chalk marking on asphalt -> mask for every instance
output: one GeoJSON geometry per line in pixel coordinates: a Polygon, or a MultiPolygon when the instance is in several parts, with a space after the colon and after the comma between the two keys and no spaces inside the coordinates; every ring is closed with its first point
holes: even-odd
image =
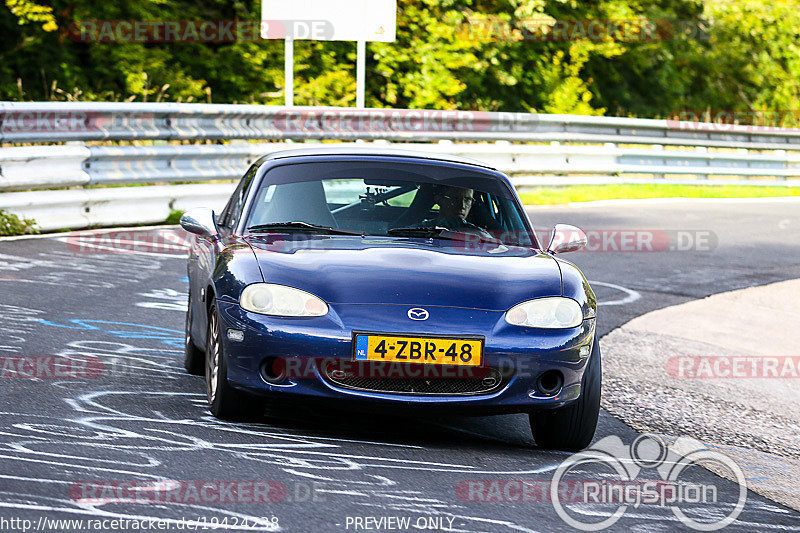
{"type": "MultiPolygon", "coordinates": [[[[657,523],[670,522],[678,522],[680,521],[676,516],[652,514],[642,510],[635,510],[625,514],[625,518],[635,518],[641,520],[653,521],[657,523]]],[[[796,528],[790,527],[784,524],[771,524],[767,522],[748,522],[741,519],[737,519],[734,525],[754,528],[751,530],[764,530],[769,529],[785,531],[800,531],[800,528],[796,528]]],[[[569,509],[573,512],[588,517],[607,517],[608,514],[599,510],[592,510],[587,507],[576,506],[569,509]]],[[[768,512],[779,513],[782,511],[776,504],[773,508],[763,509],[768,512]]]]}
{"type": "Polygon", "coordinates": [[[619,285],[597,281],[590,281],[589,283],[593,285],[598,285],[618,290],[628,295],[626,297],[618,300],[606,301],[598,302],[598,306],[624,305],[641,299],[641,294],[634,290],[623,287],[619,285]]]}
{"type": "Polygon", "coordinates": [[[316,488],[317,492],[347,496],[352,496],[369,497],[369,493],[351,490],[340,490],[324,489],[316,488]]]}

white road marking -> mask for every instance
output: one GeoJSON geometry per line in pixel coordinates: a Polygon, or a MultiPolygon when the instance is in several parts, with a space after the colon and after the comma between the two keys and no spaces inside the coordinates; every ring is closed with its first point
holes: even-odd
{"type": "Polygon", "coordinates": [[[606,287],[620,291],[626,294],[627,296],[619,300],[605,301],[598,302],[597,306],[624,305],[638,300],[641,298],[641,294],[635,290],[629,289],[619,285],[597,281],[590,281],[590,285],[597,285],[606,287]]]}

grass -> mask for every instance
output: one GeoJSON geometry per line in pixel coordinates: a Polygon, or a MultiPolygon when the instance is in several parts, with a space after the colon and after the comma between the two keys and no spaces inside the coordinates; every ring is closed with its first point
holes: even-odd
{"type": "Polygon", "coordinates": [[[555,205],[599,200],[620,199],[638,199],[679,197],[690,198],[747,198],[793,196],[800,196],[800,187],[786,187],[739,185],[690,185],[668,184],[614,184],[612,185],[582,185],[551,187],[539,187],[527,188],[520,195],[525,205],[555,205]]]}
{"type": "Polygon", "coordinates": [[[184,211],[172,209],[169,214],[165,221],[166,224],[171,225],[176,225],[180,223],[181,218],[184,213],[184,211]]]}
{"type": "Polygon", "coordinates": [[[21,218],[14,214],[0,209],[0,236],[7,236],[31,234],[38,233],[37,224],[35,220],[31,219],[21,218]]]}

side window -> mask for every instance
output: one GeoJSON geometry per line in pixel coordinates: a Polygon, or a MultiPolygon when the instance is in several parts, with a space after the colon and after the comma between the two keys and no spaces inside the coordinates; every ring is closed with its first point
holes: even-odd
{"type": "Polygon", "coordinates": [[[218,216],[217,222],[219,226],[227,228],[229,219],[233,204],[235,203],[235,198],[240,195],[242,185],[241,180],[240,182],[229,200],[226,206],[223,210],[218,216]]]}
{"type": "Polygon", "coordinates": [[[258,170],[258,165],[253,165],[243,177],[233,194],[226,207],[223,213],[220,221],[220,225],[226,228],[231,229],[235,227],[240,219],[242,210],[247,197],[250,186],[258,170]]]}

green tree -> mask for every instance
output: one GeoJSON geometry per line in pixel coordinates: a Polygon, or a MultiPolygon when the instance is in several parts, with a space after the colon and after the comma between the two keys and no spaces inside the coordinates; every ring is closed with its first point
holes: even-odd
{"type": "MultiPolygon", "coordinates": [[[[384,107],[520,111],[662,117],[683,109],[794,109],[800,77],[800,0],[755,1],[691,0],[398,0],[397,42],[368,44],[367,106],[384,107]],[[566,22],[578,28],[587,20],[654,21],[659,29],[654,37],[638,39],[612,33],[589,39],[577,32],[566,35],[557,28],[566,22]]],[[[252,21],[260,19],[260,0],[133,0],[99,3],[94,0],[56,0],[47,5],[39,0],[4,0],[0,13],[0,100],[111,100],[283,104],[283,41],[245,40],[234,42],[101,42],[75,39],[75,24],[96,20],[219,20],[252,21]]],[[[355,42],[296,42],[295,102],[300,105],[353,106],[355,98],[355,42]]]]}

